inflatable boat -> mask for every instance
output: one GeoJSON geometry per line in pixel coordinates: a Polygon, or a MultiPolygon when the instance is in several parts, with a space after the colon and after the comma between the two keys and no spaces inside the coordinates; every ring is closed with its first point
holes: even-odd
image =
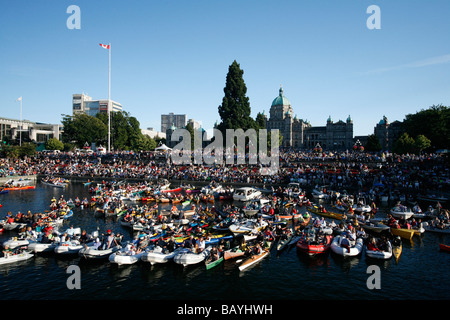
{"type": "Polygon", "coordinates": [[[203,261],[209,256],[211,248],[213,248],[211,246],[207,246],[203,251],[199,253],[195,253],[190,250],[185,248],[181,250],[175,255],[173,259],[175,263],[183,265],[184,267],[202,262],[203,261]]]}
{"type": "Polygon", "coordinates": [[[364,244],[363,243],[363,239],[359,237],[356,241],[352,241],[349,239],[347,239],[350,245],[348,247],[343,244],[342,241],[345,238],[341,235],[337,235],[339,236],[334,237],[330,247],[332,251],[333,252],[341,256],[347,257],[356,256],[360,254],[362,252],[364,244]]]}
{"type": "Polygon", "coordinates": [[[159,246],[157,246],[153,248],[144,252],[145,253],[141,256],[141,260],[145,262],[149,262],[151,265],[163,263],[166,263],[172,260],[175,256],[177,254],[183,249],[179,248],[171,252],[166,252],[159,246]]]}

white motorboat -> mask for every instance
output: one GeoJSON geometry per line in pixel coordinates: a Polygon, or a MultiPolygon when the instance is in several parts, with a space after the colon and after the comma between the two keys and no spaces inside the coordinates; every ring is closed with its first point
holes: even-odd
{"type": "Polygon", "coordinates": [[[166,252],[159,246],[157,246],[153,248],[145,251],[141,258],[142,261],[149,262],[151,265],[165,263],[172,261],[176,254],[182,250],[182,248],[181,247],[171,252],[166,252]]]}
{"type": "Polygon", "coordinates": [[[144,253],[144,251],[137,253],[133,250],[132,249],[130,244],[129,244],[118,251],[117,251],[108,256],[109,262],[114,264],[121,265],[130,265],[135,263],[139,261],[144,253]]]}
{"type": "Polygon", "coordinates": [[[411,218],[414,214],[414,212],[410,209],[405,206],[401,205],[397,205],[390,210],[390,214],[396,218],[403,219],[407,219],[411,218]]]}
{"type": "Polygon", "coordinates": [[[348,246],[345,245],[345,241],[343,235],[339,235],[334,237],[332,242],[331,244],[331,248],[332,252],[345,257],[351,257],[359,255],[362,251],[364,246],[362,238],[357,238],[356,242],[347,238],[348,242],[348,246]]]}
{"type": "Polygon", "coordinates": [[[366,230],[372,231],[378,233],[382,232],[383,231],[389,231],[390,229],[390,227],[382,223],[375,221],[377,220],[371,221],[372,220],[368,220],[366,221],[359,221],[359,225],[360,225],[366,230]]]}
{"type": "Polygon", "coordinates": [[[173,258],[173,259],[175,263],[183,265],[185,267],[189,265],[193,265],[201,262],[205,260],[209,255],[212,248],[211,246],[207,246],[202,252],[198,253],[193,252],[189,249],[184,248],[177,253],[173,258]]]}
{"type": "Polygon", "coordinates": [[[21,251],[21,252],[9,254],[5,256],[0,257],[0,265],[2,265],[17,262],[27,260],[33,257],[34,255],[29,251],[21,251]]]}
{"type": "Polygon", "coordinates": [[[359,213],[368,213],[372,211],[372,210],[371,206],[367,204],[365,198],[358,198],[356,202],[352,207],[354,212],[359,213]]]}
{"type": "Polygon", "coordinates": [[[244,187],[236,189],[233,195],[233,200],[242,201],[250,201],[258,198],[262,195],[261,191],[251,187],[244,187]]]}

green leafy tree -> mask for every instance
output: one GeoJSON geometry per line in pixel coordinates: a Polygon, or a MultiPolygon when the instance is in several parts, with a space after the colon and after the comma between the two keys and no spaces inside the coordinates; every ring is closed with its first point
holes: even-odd
{"type": "Polygon", "coordinates": [[[99,119],[93,116],[81,113],[76,115],[72,116],[67,115],[63,117],[62,122],[64,129],[62,135],[62,143],[72,143],[79,147],[83,147],[85,143],[91,144],[93,142],[97,144],[105,144],[107,141],[107,126],[99,119]]]}
{"type": "Polygon", "coordinates": [[[393,151],[398,154],[401,154],[414,153],[416,149],[415,148],[415,140],[411,137],[410,137],[408,133],[404,132],[399,138],[396,142],[395,142],[393,151]]]}
{"type": "Polygon", "coordinates": [[[420,135],[427,137],[430,141],[431,145],[429,146],[435,149],[446,148],[450,145],[450,108],[442,105],[434,105],[426,109],[424,109],[414,114],[408,114],[403,122],[403,126],[406,132],[412,137],[416,137],[420,135]]]}
{"type": "Polygon", "coordinates": [[[27,142],[18,147],[20,157],[31,156],[35,155],[36,151],[36,144],[32,142],[27,142]]]}
{"type": "Polygon", "coordinates": [[[378,138],[373,134],[372,134],[368,136],[367,141],[365,146],[365,150],[369,152],[377,152],[381,150],[382,148],[378,138]]]}
{"type": "Polygon", "coordinates": [[[45,147],[48,150],[64,150],[64,143],[55,138],[51,138],[46,142],[45,147]]]}
{"type": "Polygon", "coordinates": [[[423,151],[427,149],[431,146],[431,142],[428,138],[423,135],[418,135],[415,140],[415,146],[416,150],[420,153],[423,151]]]}
{"type": "MultiPolygon", "coordinates": [[[[111,113],[111,143],[114,150],[133,150],[137,151],[142,150],[143,142],[146,139],[142,133],[140,129],[140,124],[137,119],[126,112],[122,111],[123,112],[115,112],[111,113]]],[[[104,113],[100,113],[95,116],[99,119],[107,126],[108,124],[108,115],[104,113]]]]}

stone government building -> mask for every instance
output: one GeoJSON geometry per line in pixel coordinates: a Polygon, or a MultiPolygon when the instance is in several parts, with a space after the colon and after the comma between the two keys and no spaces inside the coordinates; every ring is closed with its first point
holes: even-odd
{"type": "Polygon", "coordinates": [[[319,145],[322,148],[328,150],[348,150],[352,149],[356,141],[353,136],[353,122],[350,116],[344,121],[340,120],[334,123],[330,116],[325,126],[312,126],[307,120],[299,119],[293,115],[293,109],[289,100],[284,96],[282,87],[280,87],[278,96],[273,101],[270,110],[270,116],[268,120],[266,116],[266,129],[279,129],[283,138],[282,143],[282,147],[292,147],[296,149],[312,149],[319,145]]]}

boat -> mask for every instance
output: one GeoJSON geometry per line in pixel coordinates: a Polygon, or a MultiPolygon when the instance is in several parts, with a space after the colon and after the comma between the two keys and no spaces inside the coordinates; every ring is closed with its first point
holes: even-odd
{"type": "Polygon", "coordinates": [[[4,230],[11,231],[15,230],[14,231],[22,229],[28,225],[24,223],[12,222],[6,222],[2,221],[1,224],[2,225],[4,230]]]}
{"type": "Polygon", "coordinates": [[[182,188],[181,190],[181,187],[177,187],[179,188],[172,189],[168,189],[160,190],[160,193],[174,193],[181,192],[182,188]]]}
{"type": "Polygon", "coordinates": [[[333,238],[332,242],[330,247],[332,252],[344,257],[353,257],[358,255],[362,252],[364,244],[362,238],[357,238],[355,242],[353,239],[353,241],[347,238],[349,245],[350,246],[346,246],[342,243],[346,238],[342,235],[338,235],[333,238]]]}
{"type": "Polygon", "coordinates": [[[317,206],[313,206],[313,207],[308,209],[308,211],[317,215],[323,216],[324,217],[338,220],[342,220],[344,216],[344,214],[335,212],[327,211],[321,211],[317,206]]]}
{"type": "Polygon", "coordinates": [[[145,262],[149,262],[152,265],[157,264],[161,264],[166,263],[173,260],[174,256],[183,248],[180,247],[171,252],[167,251],[167,252],[163,250],[164,249],[159,246],[157,246],[150,249],[146,250],[142,256],[141,255],[141,260],[145,262]]]}
{"type": "Polygon", "coordinates": [[[239,234],[256,233],[261,230],[266,226],[269,224],[264,220],[260,220],[259,224],[257,219],[244,219],[244,220],[234,223],[229,226],[229,231],[233,233],[234,234],[239,234]]]}
{"type": "Polygon", "coordinates": [[[54,241],[48,243],[44,243],[37,241],[33,242],[32,242],[27,246],[30,251],[35,253],[52,252],[53,252],[57,245],[58,247],[59,243],[54,241]]]}
{"type": "Polygon", "coordinates": [[[262,195],[261,191],[251,187],[243,187],[241,188],[237,188],[234,193],[233,196],[233,200],[242,201],[250,201],[260,197],[262,195]]]}
{"type": "Polygon", "coordinates": [[[443,225],[442,227],[437,227],[430,224],[426,222],[424,222],[423,225],[423,227],[426,232],[430,232],[446,234],[450,234],[450,224],[443,225]]]}
{"type": "Polygon", "coordinates": [[[312,256],[325,253],[327,252],[331,245],[332,240],[332,236],[330,235],[325,235],[324,238],[319,241],[316,241],[305,234],[297,243],[296,246],[299,251],[307,254],[310,256],[312,256]]]}
{"type": "Polygon", "coordinates": [[[99,249],[98,243],[94,242],[90,242],[84,247],[80,250],[79,249],[78,254],[81,258],[88,259],[106,259],[112,254],[120,250],[122,247],[119,245],[114,246],[108,249],[99,249]]]}
{"type": "Polygon", "coordinates": [[[17,252],[12,252],[12,254],[4,255],[1,257],[0,258],[0,265],[2,265],[16,262],[28,260],[34,256],[30,251],[26,250],[21,250],[16,253],[17,252]]]}
{"type": "Polygon", "coordinates": [[[185,267],[189,265],[192,265],[197,264],[204,261],[209,255],[212,248],[211,246],[207,246],[202,252],[198,253],[192,252],[190,249],[184,248],[178,252],[177,253],[174,257],[173,260],[175,263],[183,265],[185,267]]]}
{"type": "Polygon", "coordinates": [[[366,256],[370,258],[377,259],[386,260],[391,258],[393,254],[392,245],[390,241],[387,241],[386,244],[387,244],[387,248],[384,250],[377,250],[369,249],[367,245],[365,246],[365,250],[366,256]]]}
{"type": "Polygon", "coordinates": [[[223,256],[225,261],[226,260],[232,259],[243,256],[245,255],[245,251],[243,251],[239,248],[241,247],[233,247],[233,248],[226,250],[225,249],[223,256]]]}
{"type": "Polygon", "coordinates": [[[234,235],[224,234],[219,234],[217,235],[212,235],[208,237],[205,237],[205,243],[206,245],[210,245],[219,244],[219,243],[221,240],[226,241],[232,240],[234,237],[234,235]]]}
{"type": "Polygon", "coordinates": [[[110,263],[115,264],[119,266],[124,265],[129,265],[134,264],[140,260],[142,255],[146,252],[144,251],[137,253],[133,250],[131,244],[127,244],[126,246],[119,250],[111,254],[108,259],[110,263]]]}
{"type": "Polygon", "coordinates": [[[395,217],[401,219],[407,219],[411,218],[414,214],[414,212],[410,209],[405,206],[401,205],[397,205],[390,210],[390,214],[395,217]]]}
{"type": "Polygon", "coordinates": [[[396,263],[398,263],[400,256],[402,252],[402,242],[400,237],[398,236],[396,237],[395,237],[392,243],[392,250],[394,258],[396,261],[396,263]]]}
{"type": "Polygon", "coordinates": [[[26,186],[9,187],[5,187],[4,190],[9,191],[27,190],[34,190],[35,188],[35,186],[28,185],[26,186]]]}
{"type": "Polygon", "coordinates": [[[269,245],[264,247],[261,251],[261,252],[257,254],[253,254],[248,258],[241,263],[238,268],[239,268],[240,271],[242,271],[259,262],[263,259],[269,255],[270,251],[270,243],[269,245]]]}
{"type": "Polygon", "coordinates": [[[63,188],[67,187],[67,183],[62,182],[58,181],[41,181],[41,183],[45,185],[54,187],[63,188]]]}
{"type": "Polygon", "coordinates": [[[28,245],[30,242],[30,240],[26,238],[23,238],[13,237],[8,240],[4,242],[3,243],[3,247],[7,246],[11,249],[15,249],[15,248],[28,245]]]}
{"type": "Polygon", "coordinates": [[[250,216],[256,215],[259,211],[259,209],[255,209],[243,208],[242,211],[243,211],[245,215],[250,216]]]}
{"type": "Polygon", "coordinates": [[[201,193],[206,194],[213,194],[219,192],[223,190],[223,187],[220,185],[210,184],[201,188],[201,193]]]}
{"type": "Polygon", "coordinates": [[[312,193],[313,198],[318,199],[328,199],[329,197],[329,196],[325,191],[324,193],[323,188],[321,189],[316,188],[314,189],[313,189],[311,193],[312,193]]]}
{"type": "Polygon", "coordinates": [[[352,206],[353,211],[359,213],[369,213],[372,211],[372,207],[366,203],[365,199],[363,198],[358,198],[356,203],[352,206]]]}
{"type": "Polygon", "coordinates": [[[79,240],[70,240],[58,244],[54,249],[55,254],[61,254],[65,255],[76,254],[85,246],[78,241],[79,240]]]}
{"type": "Polygon", "coordinates": [[[440,251],[450,252],[450,245],[442,244],[443,243],[439,244],[440,251]]]}
{"type": "Polygon", "coordinates": [[[390,230],[392,234],[408,240],[411,240],[414,235],[416,231],[412,229],[398,228],[390,228],[390,230]]]}
{"type": "Polygon", "coordinates": [[[277,244],[277,248],[276,248],[278,252],[282,251],[290,242],[292,239],[294,235],[293,233],[289,233],[285,238],[281,239],[279,239],[277,244]]]}
{"type": "Polygon", "coordinates": [[[358,221],[359,225],[366,230],[371,231],[378,233],[380,233],[384,231],[389,231],[390,229],[390,227],[386,225],[375,221],[368,220],[366,221],[358,221]]]}
{"type": "Polygon", "coordinates": [[[218,258],[219,259],[213,260],[211,260],[211,257],[210,257],[205,260],[205,264],[206,270],[212,269],[220,264],[224,261],[224,257],[223,255],[218,258]]]}

